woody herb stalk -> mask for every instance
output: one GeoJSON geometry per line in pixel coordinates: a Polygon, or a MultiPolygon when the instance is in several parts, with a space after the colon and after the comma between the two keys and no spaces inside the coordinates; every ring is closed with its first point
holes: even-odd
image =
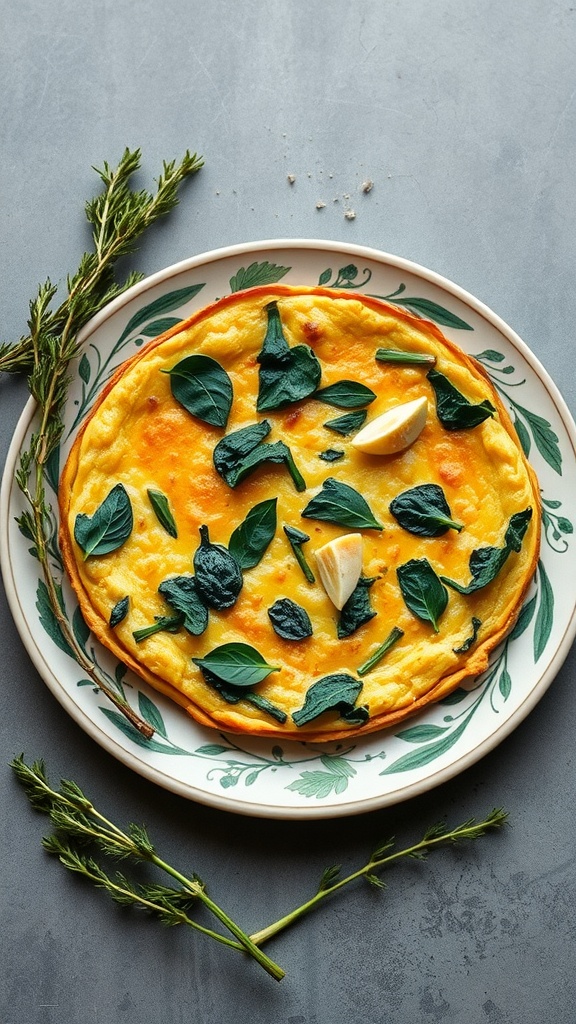
{"type": "Polygon", "coordinates": [[[69,383],[69,366],[79,349],[78,334],[87,321],[113,299],[140,280],[142,275],[131,272],[122,283],[116,283],[113,272],[117,259],[134,251],[136,241],[148,227],[171,210],[178,203],[178,189],[183,180],[200,169],[203,160],[187,151],[180,162],[164,162],[155,193],[130,189],[130,180],[140,165],[141,151],[126,149],[117,167],[112,169],[106,162],[97,172],[104,186],[100,194],[86,203],[85,212],[92,229],[93,251],[83,253],[77,272],[67,279],[67,294],[56,309],[52,305],[59,289],[48,280],[40,286],[30,305],[29,334],[14,345],[0,345],[0,371],[27,373],[30,393],[38,405],[36,428],[26,450],[22,453],[15,480],[28,504],[19,521],[20,530],[34,543],[52,611],[64,639],[85,672],[140,732],[151,736],[152,730],[109,685],[96,665],[78,643],[61,606],[59,587],[51,569],[49,544],[52,530],[51,509],[47,501],[44,483],[49,457],[57,446],[63,430],[62,415],[69,383]]]}

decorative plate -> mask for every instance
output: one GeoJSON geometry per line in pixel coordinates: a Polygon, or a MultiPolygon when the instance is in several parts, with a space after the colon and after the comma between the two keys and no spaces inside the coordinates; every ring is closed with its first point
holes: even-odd
{"type": "MultiPolygon", "coordinates": [[[[180,709],[118,664],[87,632],[70,589],[63,580],[63,607],[80,644],[94,657],[110,683],[156,731],[147,741],[82,674],[54,620],[36,559],[16,521],[24,506],[13,476],[33,427],[35,411],[32,401],[25,408],[8,454],[0,506],[0,548],[5,586],[16,625],[39,674],[76,722],[112,755],[143,776],[183,796],[236,813],[283,818],[319,818],[355,814],[399,802],[442,783],[479,760],[505,738],[534,707],[558,671],[574,639],[576,593],[565,557],[574,540],[570,512],[576,505],[576,427],[556,387],[524,343],[495,314],[456,285],[408,261],[367,248],[324,241],[279,240],[229,247],[186,260],[144,280],[98,314],[82,332],[83,347],[69,392],[59,461],[62,465],[78,427],[111,372],[138,347],[225,293],[276,281],[352,289],[383,298],[439,324],[445,334],[482,363],[509,409],[523,447],[538,473],[543,497],[543,545],[536,575],[514,630],[493,656],[489,670],[440,703],[393,729],[353,741],[328,744],[276,743],[214,732],[198,726],[180,709]]],[[[48,490],[53,509],[53,555],[58,564],[56,487],[58,474],[55,466],[48,490]]]]}

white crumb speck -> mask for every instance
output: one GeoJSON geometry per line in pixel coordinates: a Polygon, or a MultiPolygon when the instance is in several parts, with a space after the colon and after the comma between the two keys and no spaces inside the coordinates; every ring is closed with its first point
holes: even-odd
{"type": "Polygon", "coordinates": [[[374,185],[374,181],[367,179],[369,180],[364,181],[361,186],[361,191],[365,193],[369,193],[372,189],[374,185]]]}
{"type": "Polygon", "coordinates": [[[287,180],[289,184],[293,184],[295,182],[296,178],[296,177],[293,173],[289,173],[287,176],[287,180]]]}
{"type": "Polygon", "coordinates": [[[349,209],[345,211],[344,215],[347,220],[351,220],[355,219],[356,215],[354,210],[350,209],[349,209]]]}
{"type": "Polygon", "coordinates": [[[326,204],[326,203],[320,200],[316,204],[316,209],[320,210],[321,209],[325,208],[326,204]]]}

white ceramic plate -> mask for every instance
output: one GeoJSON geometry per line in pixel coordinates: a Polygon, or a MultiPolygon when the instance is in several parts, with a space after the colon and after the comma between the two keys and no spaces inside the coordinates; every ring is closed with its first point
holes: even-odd
{"type": "Polygon", "coordinates": [[[64,646],[44,596],[38,564],[15,521],[24,506],[13,476],[32,429],[35,411],[32,402],[24,410],[8,456],[0,505],[0,548],[5,586],[15,621],[32,660],[50,689],[78,724],[112,755],[145,777],[185,797],[238,813],[284,818],[316,818],[355,814],[396,803],[436,786],[473,764],[504,739],[539,701],[568,653],[576,627],[576,586],[567,564],[573,529],[569,516],[576,505],[576,428],[558,390],[524,343],[489,309],[454,284],[406,260],[366,248],[325,241],[280,240],[229,247],[186,260],[143,281],[101,312],[83,331],[83,347],[69,392],[59,464],[63,464],[79,423],[112,370],[142,344],[221,295],[254,285],[282,280],[287,283],[336,286],[386,298],[439,324],[446,335],[483,362],[510,411],[523,445],[539,476],[543,498],[543,545],[537,574],[514,632],[494,654],[490,669],[473,683],[398,728],[346,743],[319,745],[275,742],[221,734],[197,726],[184,712],[128,673],[84,631],[73,595],[64,582],[64,607],[78,638],[133,707],[156,728],[152,741],[145,741],[87,679],[64,646]]]}

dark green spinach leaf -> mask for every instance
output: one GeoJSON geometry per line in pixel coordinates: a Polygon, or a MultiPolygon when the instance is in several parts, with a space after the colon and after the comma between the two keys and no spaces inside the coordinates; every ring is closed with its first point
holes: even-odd
{"type": "Polygon", "coordinates": [[[368,413],[364,410],[357,410],[325,422],[324,427],[343,436],[347,436],[357,432],[362,426],[366,419],[368,413]]]}
{"type": "Polygon", "coordinates": [[[205,682],[214,688],[227,703],[236,704],[240,702],[250,703],[283,725],[287,719],[287,714],[258,693],[246,688],[232,686],[220,679],[204,666],[202,672],[205,682]]]}
{"type": "Polygon", "coordinates": [[[448,592],[426,558],[411,560],[397,567],[397,575],[402,595],[405,602],[410,611],[422,620],[431,623],[435,632],[439,632],[438,621],[448,604],[448,592]]]}
{"type": "Polygon", "coordinates": [[[302,493],[306,488],[306,483],[294,461],[290,448],[282,441],[277,441],[273,443],[262,443],[252,450],[241,462],[233,473],[229,473],[227,482],[233,488],[245,480],[255,470],[266,463],[284,465],[287,469],[297,491],[302,493]]]}
{"type": "Polygon", "coordinates": [[[271,430],[270,424],[266,419],[258,423],[238,429],[222,438],[215,447],[213,453],[213,459],[216,470],[229,486],[234,486],[235,474],[245,458],[268,436],[271,430]]]}
{"type": "Polygon", "coordinates": [[[208,625],[208,610],[199,593],[194,577],[190,575],[180,575],[163,580],[159,585],[158,591],[164,599],[175,611],[183,616],[182,624],[191,635],[198,636],[204,632],[208,625]]]}
{"type": "Polygon", "coordinates": [[[494,415],[496,411],[493,405],[487,400],[473,405],[451,382],[445,375],[434,369],[428,372],[427,377],[435,393],[437,416],[443,426],[450,431],[473,428],[494,415]]]}
{"type": "Polygon", "coordinates": [[[474,616],[471,618],[472,634],[467,637],[460,646],[453,648],[453,652],[458,654],[467,652],[477,640],[479,630],[482,624],[481,620],[474,616]]]}
{"type": "Polygon", "coordinates": [[[280,598],[267,610],[273,628],[277,635],[284,639],[292,641],[298,641],[311,637],[314,631],[307,611],[289,598],[280,598]]]}
{"type": "Polygon", "coordinates": [[[255,567],[261,560],[275,534],[277,522],[276,513],[277,497],[263,501],[257,504],[251,509],[243,522],[235,529],[230,538],[228,549],[240,567],[243,571],[255,567]]]}
{"type": "Polygon", "coordinates": [[[114,551],[123,545],[133,530],[133,513],[129,496],[122,483],[117,483],[91,517],[81,512],[76,517],[74,528],[74,538],[86,557],[103,555],[114,551]]]}
{"type": "Polygon", "coordinates": [[[299,727],[306,725],[328,711],[338,711],[341,717],[349,724],[361,724],[368,720],[369,716],[368,708],[364,706],[356,707],[355,704],[363,685],[361,681],[345,673],[333,673],[318,680],[311,685],[306,694],[303,707],[292,714],[293,721],[299,727]]]}
{"type": "Polygon", "coordinates": [[[161,491],[149,488],[147,494],[153,509],[158,520],[169,535],[174,538],[177,538],[178,534],[176,523],[172,514],[167,496],[161,491]]]}
{"type": "Polygon", "coordinates": [[[345,452],[343,450],[333,449],[327,449],[319,453],[319,458],[329,463],[333,463],[341,460],[345,456],[345,452]]]}
{"type": "Polygon", "coordinates": [[[377,614],[370,601],[369,590],[379,577],[370,578],[361,576],[354,590],[342,608],[337,625],[337,635],[339,639],[343,639],[351,635],[373,618],[377,614]]]}
{"type": "Polygon", "coordinates": [[[308,397],[314,393],[321,379],[321,365],[312,349],[306,345],[300,345],[290,348],[284,336],[279,310],[276,302],[270,302],[266,308],[268,324],[263,346],[257,358],[260,365],[257,410],[261,412],[279,409],[308,397]]]}
{"type": "Polygon", "coordinates": [[[512,516],[506,530],[503,547],[487,546],[475,549],[471,553],[469,561],[469,567],[472,579],[466,586],[446,577],[440,577],[445,583],[463,595],[468,595],[482,588],[492,582],[498,574],[512,552],[519,552],[526,531],[532,517],[532,508],[527,509],[512,516]]]}
{"type": "Polygon", "coordinates": [[[243,643],[233,642],[218,646],[202,658],[191,659],[202,671],[207,670],[223,682],[235,687],[249,688],[264,680],[271,672],[280,671],[280,668],[269,665],[255,648],[243,643]]]}
{"type": "Polygon", "coordinates": [[[401,527],[414,534],[427,537],[437,537],[442,535],[450,529],[460,532],[464,527],[452,519],[450,509],[442,488],[436,484],[423,484],[405,491],[394,498],[389,507],[390,511],[401,527]]]}
{"type": "Polygon", "coordinates": [[[376,395],[370,388],[359,382],[348,380],[342,380],[316,391],[313,398],[331,406],[348,409],[356,409],[369,404],[375,400],[376,395]]]}
{"type": "Polygon", "coordinates": [[[226,427],[233,400],[233,389],[231,381],[226,371],[217,361],[206,355],[196,354],[185,357],[167,372],[170,376],[170,384],[173,397],[190,413],[208,424],[220,427],[226,427]]]}
{"type": "Polygon", "coordinates": [[[204,525],[200,527],[201,542],[194,555],[193,561],[195,572],[195,586],[203,602],[213,609],[221,610],[234,606],[243,585],[243,578],[240,566],[224,545],[210,542],[208,526],[204,525]]]}
{"type": "Polygon", "coordinates": [[[383,526],[374,516],[366,500],[351,486],[341,481],[329,477],[323,483],[321,491],[308,503],[302,513],[303,517],[329,522],[353,529],[371,529],[382,530],[383,526]]]}
{"type": "Polygon", "coordinates": [[[109,625],[113,628],[123,621],[127,614],[128,613],[130,601],[129,596],[125,596],[118,601],[112,608],[109,619],[109,625]]]}
{"type": "Polygon", "coordinates": [[[310,536],[296,528],[288,526],[284,526],[283,528],[291,547],[295,557],[305,577],[309,583],[315,583],[315,576],[302,550],[302,545],[310,540],[310,536]]]}

